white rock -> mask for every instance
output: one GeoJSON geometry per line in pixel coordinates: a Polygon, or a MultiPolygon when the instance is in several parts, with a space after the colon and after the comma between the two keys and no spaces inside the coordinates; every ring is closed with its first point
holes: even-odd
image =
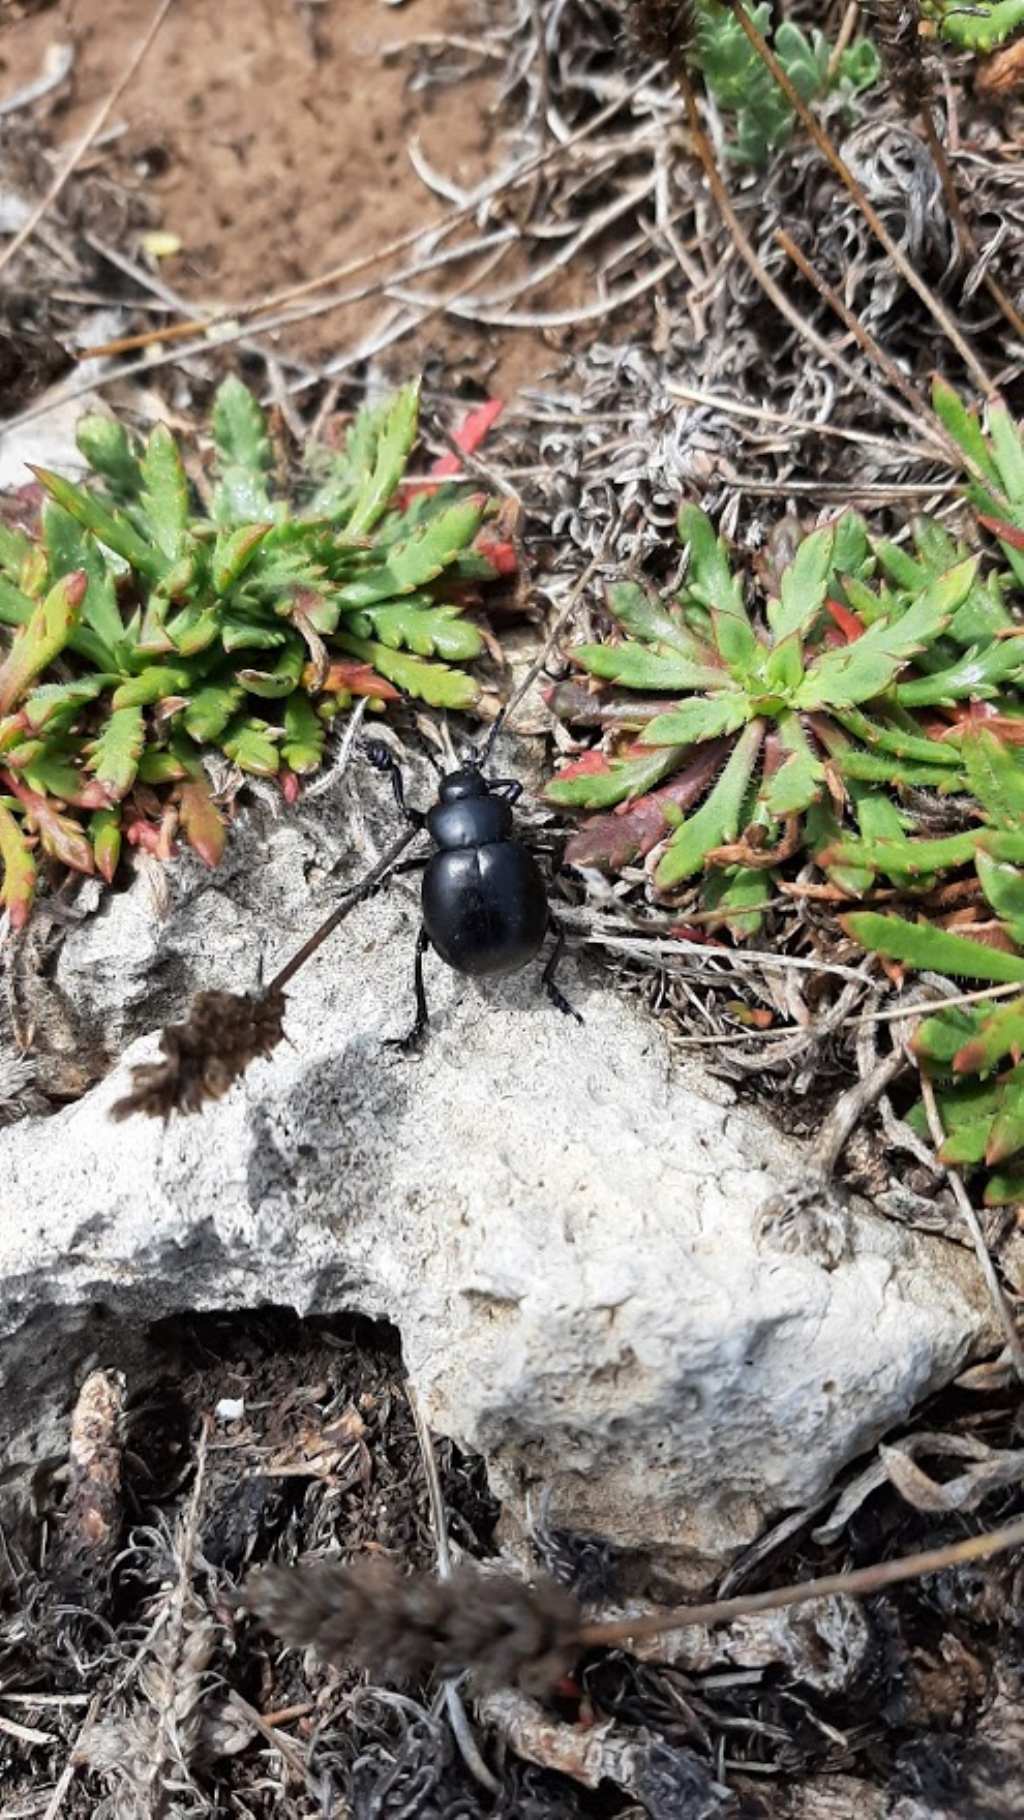
{"type": "MultiPolygon", "coordinates": [[[[105,1115],[127,1085],[127,1065],[156,1052],[152,1038],[134,1042],[114,1075],[55,1117],[0,1131],[0,1316],[5,1371],[35,1386],[63,1369],[40,1352],[51,1307],[66,1325],[96,1302],[134,1322],[185,1309],[290,1304],[302,1311],[356,1310],[392,1321],[433,1428],[486,1455],[496,1491],[521,1511],[527,1492],[550,1486],[555,1520],[676,1557],[719,1561],[753,1538],[771,1513],[815,1499],[844,1465],[956,1372],[993,1331],[973,1259],[959,1247],[891,1225],[861,1205],[762,1220],[765,1198],[807,1174],[803,1153],[718,1085],[673,1074],[664,1036],[641,1006],[571,965],[564,984],[587,1018],[582,1028],[548,1007],[537,971],[481,989],[427,963],[434,1030],[421,1061],[398,1060],[380,1045],[409,1022],[414,911],[410,894],[397,887],[358,910],[294,984],[286,1023],[292,1041],[201,1117],[163,1127],[139,1118],[118,1126],[105,1115]]],[[[169,876],[174,905],[161,923],[139,883],[67,937],[59,982],[77,1008],[117,1044],[182,1012],[193,989],[215,985],[251,989],[264,954],[268,973],[324,914],[323,863],[337,834],[319,802],[315,819],[243,825],[217,874],[184,859],[169,876]]]]}

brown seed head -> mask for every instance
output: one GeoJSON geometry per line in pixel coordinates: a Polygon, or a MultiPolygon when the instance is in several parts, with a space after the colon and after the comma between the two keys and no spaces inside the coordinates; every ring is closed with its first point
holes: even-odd
{"type": "Polygon", "coordinates": [[[405,1578],[394,1564],[378,1557],[365,1557],[347,1565],[331,1558],[291,1568],[266,1568],[250,1578],[243,1595],[245,1605],[290,1647],[312,1647],[322,1659],[338,1666],[356,1662],[388,1680],[406,1680],[470,1670],[479,1689],[516,1685],[529,1694],[545,1694],[570,1670],[577,1655],[580,1612],[575,1600],[554,1582],[530,1585],[506,1575],[485,1575],[466,1563],[445,1583],[427,1574],[405,1578]]]}
{"type": "Polygon", "coordinates": [[[135,1066],[131,1090],[111,1107],[111,1116],[119,1121],[137,1113],[166,1120],[172,1113],[191,1114],[224,1095],[255,1058],[269,1056],[284,1037],[283,1018],[285,999],[281,991],[269,990],[263,994],[237,995],[221,991],[207,991],[196,996],[189,1017],[184,1023],[164,1028],[159,1042],[166,1060],[135,1066]]]}

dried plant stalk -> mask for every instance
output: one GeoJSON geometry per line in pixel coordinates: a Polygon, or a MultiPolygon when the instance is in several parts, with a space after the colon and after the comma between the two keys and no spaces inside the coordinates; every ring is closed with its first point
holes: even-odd
{"type": "Polygon", "coordinates": [[[291,1647],[311,1648],[330,1663],[349,1664],[354,1660],[384,1678],[411,1678],[469,1670],[484,1690],[511,1685],[538,1696],[551,1691],[583,1650],[655,1637],[690,1626],[714,1627],[752,1614],[778,1610],[840,1594],[866,1596],[884,1588],[971,1561],[983,1560],[1024,1545],[1023,1518],[1005,1527],[952,1545],[777,1589],[662,1612],[648,1617],[586,1621],[575,1599],[555,1583],[527,1584],[506,1575],[486,1575],[467,1562],[446,1582],[423,1574],[404,1578],[394,1564],[375,1556],[348,1565],[329,1559],[290,1568],[268,1568],[251,1577],[241,1602],[291,1647]]]}

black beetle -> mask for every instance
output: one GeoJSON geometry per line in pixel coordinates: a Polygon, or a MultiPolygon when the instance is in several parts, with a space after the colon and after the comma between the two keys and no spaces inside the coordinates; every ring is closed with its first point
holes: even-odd
{"type": "Polygon", "coordinates": [[[436,849],[432,855],[410,861],[402,870],[424,866],[421,924],[415,954],[416,1019],[411,1031],[394,1045],[407,1050],[418,1045],[429,1019],[423,980],[423,956],[430,946],[453,971],[476,977],[494,977],[521,971],[538,953],[549,929],[555,933],[555,945],[541,976],[549,1000],[563,1013],[583,1020],[555,984],[554,975],[564,947],[564,934],[550,910],[543,877],[528,847],[515,838],[512,806],[522,793],[522,784],[512,779],[485,779],[479,760],[465,759],[463,767],[440,778],[437,802],[425,813],[406,804],[401,769],[383,741],[365,741],[363,751],[370,764],[390,776],[397,805],[407,819],[430,834],[436,849]]]}

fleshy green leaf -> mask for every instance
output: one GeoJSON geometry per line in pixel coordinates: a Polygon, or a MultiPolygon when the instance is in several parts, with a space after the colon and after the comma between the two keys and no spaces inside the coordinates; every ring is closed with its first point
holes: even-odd
{"type": "Polygon", "coordinates": [[[871,718],[856,708],[849,708],[835,713],[835,718],[844,728],[871,748],[889,753],[898,758],[913,762],[923,762],[944,768],[960,770],[962,762],[960,753],[953,747],[937,739],[929,739],[919,733],[909,732],[897,725],[871,718]]]}
{"type": "Polygon", "coordinates": [[[683,753],[683,748],[664,747],[623,758],[612,758],[606,770],[582,772],[566,777],[555,776],[544,789],[544,799],[560,807],[587,810],[607,809],[642,796],[675,769],[683,753]]]}
{"type": "Polygon", "coordinates": [[[365,575],[340,587],[336,597],[344,608],[366,608],[416,591],[436,578],[461,550],[472,542],[482,521],[486,502],[482,494],[457,502],[387,550],[386,561],[378,567],[368,569],[365,575]]]}
{"type": "Polygon", "coordinates": [[[110,513],[93,494],[87,493],[62,477],[48,470],[28,464],[45,491],[69,514],[146,579],[154,583],[159,581],[168,568],[168,559],[155,543],[151,544],[141,537],[124,516],[110,513]]]}
{"type": "Polygon", "coordinates": [[[2,875],[0,886],[0,905],[9,915],[11,927],[16,930],[25,925],[33,903],[37,876],[37,869],[22,825],[0,801],[0,868],[2,875]]]}
{"type": "Polygon", "coordinates": [[[824,766],[815,756],[795,714],[780,719],[779,730],[782,742],[790,754],[767,783],[763,795],[765,807],[774,817],[805,811],[819,795],[825,780],[824,766]]]}
{"type": "Polygon", "coordinates": [[[32,542],[23,532],[0,521],[0,571],[11,581],[15,583],[19,581],[24,562],[31,555],[33,548],[32,542]]]}
{"type": "Polygon", "coordinates": [[[76,442],[80,451],[93,470],[105,479],[112,495],[117,501],[130,501],[137,498],[142,489],[143,481],[140,465],[123,425],[117,420],[96,414],[81,417],[76,427],[76,442]]]}
{"type": "Polygon", "coordinates": [[[756,934],[763,923],[762,909],[771,897],[774,888],[770,870],[739,867],[729,867],[709,874],[702,891],[702,907],[721,911],[720,926],[726,928],[736,940],[745,940],[756,934]]]}
{"type": "Polygon", "coordinates": [[[714,738],[734,731],[752,716],[753,710],[745,695],[738,693],[695,699],[682,703],[651,721],[643,732],[643,742],[648,745],[687,745],[714,738]]]}
{"type": "Polygon", "coordinates": [[[940,633],[970,588],[976,566],[973,560],[960,565],[931,586],[897,619],[876,622],[860,638],[841,648],[822,653],[811,666],[796,696],[797,706],[806,709],[857,704],[873,698],[887,688],[905,662],[940,633]]]}
{"type": "Polygon", "coordinates": [[[969,649],[949,667],[899,684],[895,688],[895,699],[903,706],[950,705],[961,699],[988,700],[997,694],[997,686],[1024,671],[1024,634],[994,641],[985,647],[969,649]]]}
{"type": "Polygon", "coordinates": [[[257,719],[238,718],[229,724],[219,741],[227,756],[242,770],[256,775],[269,776],[276,774],[280,764],[278,748],[273,739],[269,738],[267,724],[257,719]]]}
{"type": "Polygon", "coordinates": [[[938,417],[953,439],[978,469],[998,487],[1000,483],[999,472],[991,455],[976,413],[965,407],[956,392],[944,381],[937,377],[932,384],[932,405],[938,417]]]}
{"type": "Polygon", "coordinates": [[[909,922],[901,918],[867,911],[850,913],[840,919],[844,930],[865,949],[919,970],[927,969],[955,976],[1002,983],[1024,980],[1024,957],[1009,954],[926,924],[909,922]]]}
{"type": "Polygon", "coordinates": [[[241,525],[235,530],[219,533],[214,549],[212,563],[212,574],[215,591],[221,595],[227,595],[244,572],[258,548],[272,528],[270,522],[241,525]]]}
{"type": "Polygon", "coordinates": [[[803,539],[798,548],[794,560],[781,577],[779,601],[769,601],[767,609],[768,622],[776,641],[780,642],[793,633],[806,637],[822,612],[833,555],[836,532],[829,526],[803,539]]]}
{"type": "Polygon", "coordinates": [[[339,634],[334,643],[367,662],[381,675],[408,694],[433,706],[462,711],[473,706],[479,696],[479,688],[474,678],[463,672],[436,661],[427,661],[417,656],[391,650],[381,643],[339,634]]]}
{"type": "Polygon", "coordinates": [[[305,664],[305,649],[298,639],[293,639],[281,652],[271,670],[263,671],[252,668],[242,668],[235,672],[237,682],[250,693],[269,699],[282,698],[291,694],[299,684],[305,664]]]}
{"type": "Polygon", "coordinates": [[[1006,746],[981,726],[965,733],[961,745],[969,786],[995,827],[1011,830],[1018,829],[1024,824],[1024,765],[1016,748],[1006,746]]]}
{"type": "Polygon", "coordinates": [[[142,709],[138,706],[127,706],[114,710],[94,743],[88,766],[111,801],[118,801],[125,795],[135,779],[145,736],[142,709]]]}
{"type": "Polygon", "coordinates": [[[418,380],[402,388],[390,401],[377,435],[372,469],[367,473],[350,515],[345,534],[348,538],[364,538],[382,517],[395,493],[417,433],[420,388],[418,380]]]}
{"type": "Polygon", "coordinates": [[[606,601],[609,613],[633,639],[656,646],[667,646],[697,664],[707,666],[712,662],[713,654],[709,647],[701,643],[657,598],[635,583],[624,582],[611,585],[607,590],[606,601]]]}
{"type": "MultiPolygon", "coordinates": [[[[938,871],[945,871],[970,862],[978,850],[979,833],[969,832],[930,840],[886,839],[842,839],[822,855],[822,862],[830,867],[837,865],[865,867],[891,878],[911,879],[929,876],[938,871]]],[[[1020,843],[1024,850],[1024,836],[1020,843]]]]}
{"type": "Polygon", "coordinates": [[[729,563],[725,541],[718,537],[708,516],[697,507],[687,503],[680,508],[677,523],[679,538],[689,552],[689,565],[686,583],[686,593],[710,610],[714,609],[728,616],[746,620],[741,579],[733,576],[729,563]]]}
{"type": "Polygon", "coordinates": [[[215,868],[222,858],[226,842],[227,830],[223,817],[211,794],[209,783],[200,762],[188,764],[188,776],[178,789],[179,822],[190,845],[202,861],[211,868],[215,868]]]}
{"type": "Polygon", "coordinates": [[[991,1008],[980,1008],[964,1021],[967,1027],[958,1029],[952,1023],[952,1012],[944,1012],[922,1025],[917,1040],[928,1046],[922,1052],[932,1054],[940,1061],[951,1060],[955,1072],[965,1074],[990,1072],[1004,1056],[1024,1054],[1024,998],[1017,998],[991,1008]],[[945,1028],[938,1028],[942,1019],[947,1020],[945,1028]]]}
{"type": "Polygon", "coordinates": [[[0,625],[15,627],[25,624],[31,614],[35,604],[32,598],[25,594],[0,575],[0,625]]]}
{"type": "Polygon", "coordinates": [[[118,686],[112,697],[113,709],[148,706],[170,697],[190,694],[193,684],[193,672],[182,666],[149,666],[139,674],[118,686]]]}
{"type": "Polygon", "coordinates": [[[100,674],[65,683],[41,684],[28,695],[23,705],[23,712],[30,728],[38,732],[45,727],[66,726],[71,723],[82,706],[94,700],[116,679],[108,675],[100,674]]]}
{"type": "Polygon", "coordinates": [[[297,690],[285,701],[284,714],[285,737],[281,747],[281,755],[289,769],[299,775],[305,775],[317,770],[322,760],[325,738],[325,728],[307,696],[301,690],[297,690]]]}
{"type": "Polygon", "coordinates": [[[595,676],[635,689],[650,690],[730,689],[735,686],[727,672],[719,666],[701,666],[679,652],[655,648],[629,640],[625,643],[584,645],[573,648],[572,659],[595,676]]]}
{"type": "Polygon", "coordinates": [[[217,739],[241,707],[246,691],[232,679],[226,677],[220,681],[210,681],[197,690],[183,712],[182,722],[187,733],[200,744],[217,739]]]}
{"type": "Polygon", "coordinates": [[[89,833],[96,869],[108,884],[112,882],[119,862],[122,845],[121,810],[117,804],[109,808],[98,810],[90,818],[89,833]]]}
{"type": "Polygon", "coordinates": [[[189,516],[188,483],[177,443],[166,425],[157,422],[150,434],[141,464],[143,487],[140,505],[156,543],[170,561],[175,563],[181,552],[189,516]]]}
{"type": "Polygon", "coordinates": [[[0,667],[0,716],[6,715],[21,699],[34,679],[63,651],[77,623],[87,586],[85,572],[78,570],[61,578],[15,633],[9,652],[0,667]]]}
{"type": "Polygon", "coordinates": [[[273,517],[266,476],[273,459],[264,413],[252,393],[240,380],[232,376],[224,380],[217,392],[213,415],[213,430],[217,453],[218,484],[213,494],[212,517],[219,526],[231,527],[273,517]]]}
{"type": "Polygon", "coordinates": [[[1016,1071],[1014,1076],[1002,1084],[999,1108],[992,1122],[984,1154],[984,1161],[991,1166],[1004,1162],[1024,1148],[1024,1082],[1020,1077],[1020,1071],[1016,1071]]]}
{"type": "Polygon", "coordinates": [[[75,870],[88,874],[94,870],[91,844],[77,820],[62,813],[42,794],[19,786],[10,778],[11,785],[23,807],[27,822],[37,833],[43,849],[48,855],[75,870]]]}
{"type": "Polygon", "coordinates": [[[755,721],[744,729],[719,780],[701,808],[676,829],[654,875],[659,889],[669,889],[701,870],[706,856],[711,850],[736,838],[745,797],[764,732],[763,722],[755,721]]]}
{"type": "Polygon", "coordinates": [[[271,624],[253,617],[244,617],[230,613],[224,613],[221,620],[221,640],[224,650],[229,654],[242,649],[256,649],[271,650],[281,648],[290,641],[291,633],[282,624],[271,624]]]}
{"type": "MultiPolygon", "coordinates": [[[[108,662],[114,662],[124,636],[124,627],[117,601],[114,580],[97,540],[86,533],[82,526],[56,502],[49,502],[43,511],[43,532],[53,575],[63,575],[79,569],[86,575],[87,584],[80,615],[80,626],[91,631],[110,655],[108,662]]],[[[72,634],[73,645],[88,657],[92,653],[72,634]]]]}
{"type": "Polygon", "coordinates": [[[402,602],[371,608],[352,617],[348,623],[353,635],[377,640],[392,649],[405,648],[420,656],[437,656],[453,662],[469,661],[479,656],[484,648],[483,636],[476,625],[462,617],[460,608],[453,605],[415,605],[402,602]]]}
{"type": "Polygon", "coordinates": [[[983,1196],[984,1204],[988,1207],[998,1207],[1024,1203],[1024,1174],[1010,1174],[995,1172],[988,1177],[983,1196]]]}

